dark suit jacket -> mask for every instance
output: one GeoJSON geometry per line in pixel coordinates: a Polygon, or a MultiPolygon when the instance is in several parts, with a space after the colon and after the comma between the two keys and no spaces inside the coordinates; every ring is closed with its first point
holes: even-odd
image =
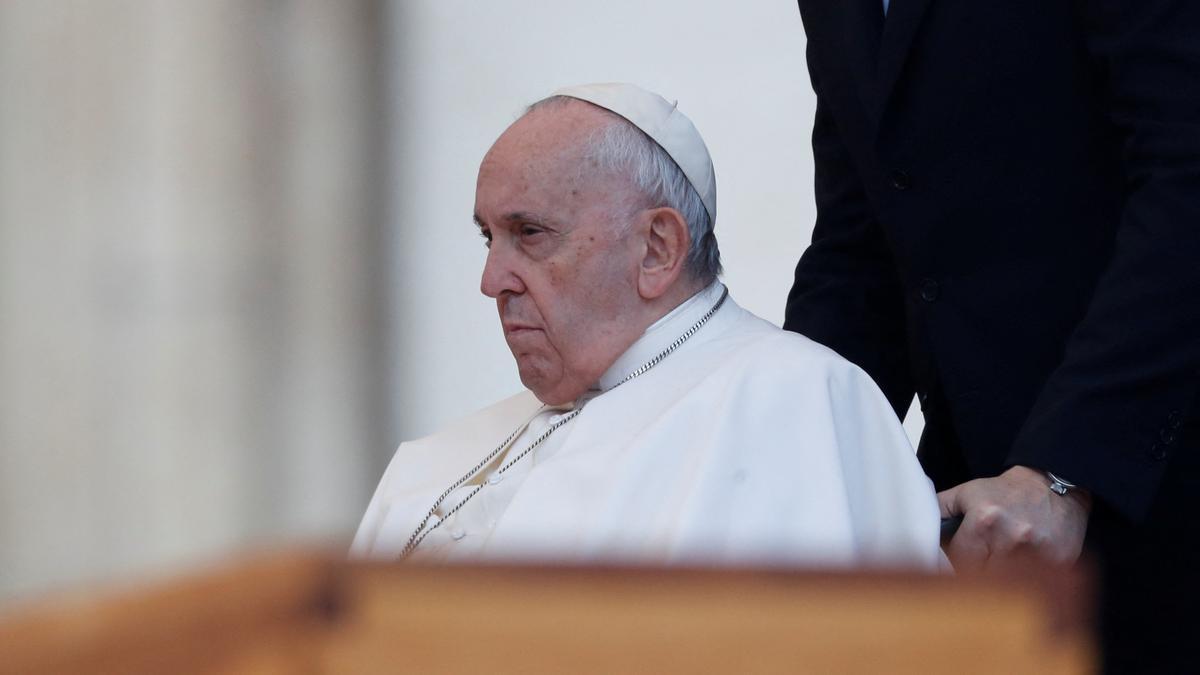
{"type": "Polygon", "coordinates": [[[902,417],[916,392],[927,418],[919,456],[939,489],[1019,464],[1053,471],[1090,489],[1098,499],[1134,524],[1145,517],[1170,473],[1196,473],[1200,452],[1196,403],[1200,377],[1200,0],[1002,0],[895,0],[884,22],[879,0],[799,0],[817,109],[813,138],[818,216],[811,246],[799,261],[784,326],[828,345],[871,373],[902,417]]]}

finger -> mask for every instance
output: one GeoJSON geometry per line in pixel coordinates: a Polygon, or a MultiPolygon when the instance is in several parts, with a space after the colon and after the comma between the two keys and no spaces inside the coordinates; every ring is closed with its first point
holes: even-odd
{"type": "Polygon", "coordinates": [[[982,527],[977,512],[971,511],[966,514],[962,525],[947,547],[946,552],[956,570],[963,572],[975,572],[983,569],[992,554],[989,538],[992,533],[982,527]]]}
{"type": "Polygon", "coordinates": [[[960,531],[950,542],[945,551],[955,571],[959,573],[976,573],[984,569],[987,564],[989,556],[986,542],[980,538],[960,531]]]}
{"type": "Polygon", "coordinates": [[[962,486],[960,485],[938,493],[936,495],[942,519],[949,518],[963,514],[963,510],[959,505],[959,494],[962,486]]]}

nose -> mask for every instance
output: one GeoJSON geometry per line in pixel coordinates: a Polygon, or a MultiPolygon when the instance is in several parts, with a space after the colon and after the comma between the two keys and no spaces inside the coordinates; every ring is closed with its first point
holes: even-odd
{"type": "Polygon", "coordinates": [[[488,252],[482,275],[480,289],[483,294],[492,298],[499,298],[503,293],[507,292],[519,294],[524,292],[525,288],[511,258],[512,254],[503,250],[503,247],[494,243],[488,252]]]}

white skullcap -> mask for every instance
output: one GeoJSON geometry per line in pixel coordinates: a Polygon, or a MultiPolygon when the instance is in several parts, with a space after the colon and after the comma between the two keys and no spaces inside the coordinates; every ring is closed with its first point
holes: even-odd
{"type": "Polygon", "coordinates": [[[653,140],[674,160],[701,198],[712,224],[716,222],[716,189],[714,168],[706,145],[692,122],[677,109],[677,102],[669,102],[661,96],[631,84],[621,83],[599,83],[567,87],[557,90],[551,95],[569,97],[585,101],[606,109],[624,118],[642,131],[653,140]]]}

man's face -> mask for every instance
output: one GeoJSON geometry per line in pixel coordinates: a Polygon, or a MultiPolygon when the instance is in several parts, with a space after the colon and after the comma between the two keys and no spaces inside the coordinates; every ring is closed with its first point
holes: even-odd
{"type": "Polygon", "coordinates": [[[516,361],[522,382],[542,401],[553,405],[571,401],[587,390],[644,329],[630,320],[636,315],[638,252],[635,238],[625,233],[632,188],[628,180],[594,169],[583,156],[587,135],[609,121],[605,114],[584,103],[573,102],[536,110],[520,119],[502,135],[482,161],[477,183],[475,219],[489,245],[480,291],[496,300],[505,338],[516,361]]]}

